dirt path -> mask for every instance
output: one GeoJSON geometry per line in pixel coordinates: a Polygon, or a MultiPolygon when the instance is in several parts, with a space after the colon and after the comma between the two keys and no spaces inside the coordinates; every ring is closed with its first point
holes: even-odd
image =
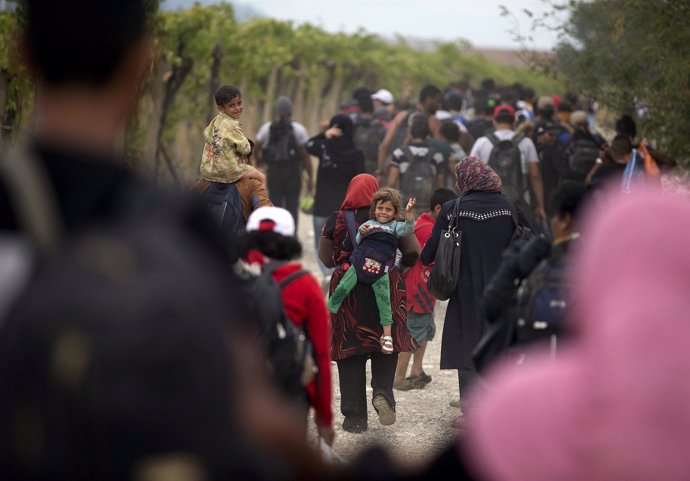
{"type": "MultiPolygon", "coordinates": [[[[458,410],[449,406],[449,402],[458,397],[457,371],[439,370],[440,342],[445,310],[445,305],[437,305],[435,316],[437,331],[435,339],[428,344],[424,362],[424,371],[432,377],[432,382],[422,390],[399,391],[395,390],[397,420],[393,426],[383,426],[378,423],[378,417],[371,404],[370,371],[367,378],[367,390],[369,402],[369,420],[367,432],[355,434],[342,431],[343,417],[340,413],[340,394],[338,386],[338,374],[335,364],[331,365],[333,376],[336,439],[333,448],[337,454],[347,460],[352,459],[365,447],[377,444],[386,446],[396,460],[403,464],[414,465],[429,459],[453,441],[456,432],[450,425],[458,410]]],[[[312,221],[311,216],[300,214],[299,225],[299,237],[302,242],[304,253],[302,261],[309,270],[316,274],[320,274],[314,255],[312,221]]]]}

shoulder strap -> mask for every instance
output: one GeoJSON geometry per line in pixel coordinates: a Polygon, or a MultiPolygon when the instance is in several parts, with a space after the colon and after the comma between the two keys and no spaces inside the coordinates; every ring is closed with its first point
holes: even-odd
{"type": "Polygon", "coordinates": [[[495,134],[496,133],[491,133],[486,137],[489,139],[493,146],[496,146],[497,144],[500,140],[495,134]]]}
{"type": "Polygon", "coordinates": [[[284,261],[277,261],[273,260],[268,262],[263,265],[261,271],[262,275],[264,274],[268,274],[272,275],[273,272],[280,267],[286,264],[288,262],[284,261]]]}
{"type": "Polygon", "coordinates": [[[508,204],[511,212],[511,217],[513,221],[515,229],[519,226],[517,211],[515,204],[506,196],[504,194],[504,197],[508,204]]]}
{"type": "Polygon", "coordinates": [[[292,282],[303,276],[310,273],[308,271],[304,269],[300,269],[290,274],[284,278],[279,282],[281,289],[285,288],[288,285],[292,282]]]}
{"type": "Polygon", "coordinates": [[[0,175],[6,182],[12,203],[22,228],[31,238],[38,251],[45,256],[50,256],[55,250],[62,235],[63,227],[60,214],[57,207],[57,199],[46,172],[25,146],[7,149],[0,160],[0,175]]]}
{"type": "Polygon", "coordinates": [[[409,145],[404,145],[400,148],[408,162],[411,164],[415,161],[415,157],[410,148],[409,145]]]}
{"type": "Polygon", "coordinates": [[[356,223],[354,215],[354,211],[350,210],[346,210],[344,213],[348,229],[349,236],[354,250],[356,246],[356,236],[357,232],[356,223]]]}
{"type": "Polygon", "coordinates": [[[518,147],[520,142],[525,138],[522,134],[515,134],[511,139],[512,143],[517,147],[518,147]]]}
{"type": "Polygon", "coordinates": [[[459,207],[462,197],[460,197],[456,199],[453,210],[453,214],[450,222],[449,223],[448,229],[449,231],[457,227],[459,220],[459,207]]]}

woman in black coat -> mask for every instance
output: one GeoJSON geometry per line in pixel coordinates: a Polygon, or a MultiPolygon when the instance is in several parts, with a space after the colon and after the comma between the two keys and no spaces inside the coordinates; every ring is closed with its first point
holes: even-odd
{"type": "MultiPolygon", "coordinates": [[[[434,261],[442,229],[447,229],[454,213],[455,202],[459,202],[458,230],[462,231],[460,275],[455,291],[450,297],[443,328],[440,369],[458,369],[461,399],[466,397],[468,388],[477,374],[472,359],[472,351],[480,339],[486,326],[481,300],[484,288],[499,266],[502,252],[508,245],[515,227],[508,201],[501,193],[502,184],[500,178],[486,163],[475,157],[467,157],[456,165],[457,185],[461,198],[444,203],[431,235],[420,255],[425,266],[434,261]]],[[[524,215],[520,215],[520,223],[528,225],[524,215]]]]}

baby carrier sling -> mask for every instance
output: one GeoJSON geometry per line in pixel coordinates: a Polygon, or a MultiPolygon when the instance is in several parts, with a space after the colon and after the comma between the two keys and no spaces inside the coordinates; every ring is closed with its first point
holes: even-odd
{"type": "Polygon", "coordinates": [[[351,266],[355,268],[358,282],[366,284],[372,284],[381,278],[395,263],[396,252],[398,243],[395,234],[380,229],[372,231],[365,236],[363,236],[360,244],[356,244],[356,240],[357,230],[353,211],[345,211],[345,217],[348,228],[349,236],[353,246],[353,250],[349,258],[351,266]]]}

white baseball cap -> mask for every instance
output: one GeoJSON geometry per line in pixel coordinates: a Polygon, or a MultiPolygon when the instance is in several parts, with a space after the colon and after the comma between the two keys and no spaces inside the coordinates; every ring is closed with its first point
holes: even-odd
{"type": "Polygon", "coordinates": [[[389,91],[385,89],[380,89],[375,93],[371,95],[371,99],[378,100],[387,105],[393,103],[394,99],[394,98],[390,91],[389,91]]]}
{"type": "Polygon", "coordinates": [[[295,225],[294,220],[290,212],[283,208],[271,206],[261,207],[252,212],[248,219],[246,227],[247,232],[261,230],[266,230],[290,237],[295,235],[295,225]]]}

